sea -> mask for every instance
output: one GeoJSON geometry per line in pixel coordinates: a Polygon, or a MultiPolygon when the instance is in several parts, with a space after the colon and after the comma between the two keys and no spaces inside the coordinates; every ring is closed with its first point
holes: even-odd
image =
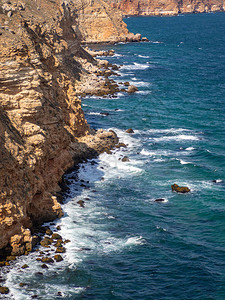
{"type": "MultiPolygon", "coordinates": [[[[128,81],[140,89],[135,94],[129,94],[122,92],[113,97],[100,98],[92,97],[83,99],[83,110],[91,127],[97,129],[114,130],[126,146],[112,151],[112,154],[101,154],[98,158],[82,163],[71,173],[65,175],[69,187],[63,206],[65,216],[50,226],[54,232],[59,224],[62,228],[57,232],[71,241],[65,245],[67,252],[62,254],[64,261],[48,265],[49,269],[41,269],[36,252],[17,259],[4,275],[11,294],[2,299],[83,299],[106,300],[134,299],[147,300],[225,299],[225,13],[199,14],[181,15],[173,17],[131,17],[124,20],[131,32],[140,33],[148,38],[150,42],[130,43],[121,43],[111,46],[98,46],[102,49],[115,49],[115,55],[106,59],[119,66],[118,76],[111,77],[123,88],[122,82],[128,81]],[[186,194],[173,193],[170,186],[174,183],[189,187],[191,191],[186,194]],[[84,209],[76,203],[82,199],[85,203],[84,209]],[[126,133],[127,128],[132,128],[134,133],[126,133]],[[28,264],[29,268],[21,269],[23,264],[28,264]],[[127,156],[129,161],[122,161],[123,156],[127,156]],[[21,282],[26,285],[20,287],[21,282]]],[[[50,248],[49,255],[54,252],[50,248]]]]}

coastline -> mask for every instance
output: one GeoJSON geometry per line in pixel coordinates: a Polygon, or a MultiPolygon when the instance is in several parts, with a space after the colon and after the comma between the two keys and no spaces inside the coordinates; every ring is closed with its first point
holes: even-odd
{"type": "MultiPolygon", "coordinates": [[[[68,173],[77,168],[79,164],[94,158],[105,152],[111,155],[111,150],[119,149],[121,147],[125,147],[125,144],[119,142],[118,138],[114,131],[107,131],[100,129],[97,131],[90,128],[89,134],[77,139],[77,143],[74,144],[73,154],[73,159],[71,165],[66,167],[65,172],[59,183],[60,188],[53,192],[53,196],[57,204],[57,215],[51,216],[46,219],[39,221],[30,228],[30,233],[26,232],[27,236],[24,240],[18,239],[12,244],[13,250],[8,247],[1,249],[1,260],[0,265],[2,274],[6,273],[8,268],[13,268],[17,257],[29,255],[38,251],[40,254],[37,260],[42,263],[42,268],[48,268],[48,264],[56,263],[64,260],[60,254],[66,252],[65,244],[70,242],[67,238],[66,240],[61,236],[57,235],[57,231],[61,229],[57,225],[57,220],[64,215],[63,211],[58,203],[63,204],[64,195],[68,189],[66,180],[63,179],[68,173]],[[50,258],[48,252],[52,244],[55,249],[55,255],[50,258]],[[50,226],[46,226],[46,220],[50,226]],[[79,151],[76,150],[79,144],[79,151]]],[[[130,86],[129,82],[120,83],[120,87],[115,81],[110,79],[110,75],[119,76],[116,72],[120,67],[116,65],[109,64],[108,60],[95,58],[97,65],[88,64],[88,68],[94,78],[90,81],[90,75],[83,74],[76,88],[76,96],[83,98],[86,96],[96,96],[105,97],[107,96],[116,97],[115,94],[122,91],[123,92],[133,93],[137,90],[134,86],[130,86]],[[136,89],[129,91],[131,87],[136,89]],[[90,89],[87,88],[90,84],[90,89]]],[[[86,48],[86,51],[93,57],[110,56],[114,56],[114,50],[102,51],[93,51],[86,48]]],[[[11,293],[7,287],[1,285],[1,289],[0,293],[5,294],[11,293]]],[[[23,264],[22,269],[30,268],[27,264],[23,264]]],[[[76,204],[83,208],[85,204],[80,202],[76,204]]],[[[0,276],[1,283],[4,283],[4,277],[0,276]]],[[[25,283],[20,283],[21,289],[25,283]]],[[[81,182],[81,186],[86,187],[81,182]]]]}

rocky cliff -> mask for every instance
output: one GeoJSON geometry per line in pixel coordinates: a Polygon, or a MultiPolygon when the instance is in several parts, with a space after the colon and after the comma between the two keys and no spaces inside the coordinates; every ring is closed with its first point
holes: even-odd
{"type": "Polygon", "coordinates": [[[124,15],[155,15],[159,16],[168,15],[176,15],[180,13],[201,13],[206,12],[225,11],[225,0],[120,0],[108,0],[112,7],[118,8],[122,11],[124,15]]]}
{"type": "Polygon", "coordinates": [[[102,131],[94,132],[90,129],[84,117],[79,96],[88,93],[94,93],[104,87],[104,94],[111,90],[110,80],[106,77],[99,76],[98,72],[102,72],[102,63],[96,60],[81,47],[81,41],[116,41],[132,36],[128,31],[122,20],[121,14],[111,16],[104,4],[101,9],[101,1],[92,1],[90,6],[82,4],[78,1],[44,0],[25,0],[21,1],[13,0],[0,0],[0,154],[0,244],[1,254],[9,253],[13,255],[19,255],[30,251],[35,240],[32,236],[32,230],[35,225],[60,217],[63,213],[59,203],[60,193],[59,183],[65,171],[81,159],[100,153],[105,150],[110,148],[118,142],[115,133],[102,131]],[[96,30],[107,23],[109,19],[111,23],[108,32],[104,34],[96,30]],[[86,23],[87,13],[91,14],[86,23]]]}

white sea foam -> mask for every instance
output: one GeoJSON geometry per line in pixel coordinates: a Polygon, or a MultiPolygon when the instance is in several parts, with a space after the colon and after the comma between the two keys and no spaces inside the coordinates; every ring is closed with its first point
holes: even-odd
{"type": "Polygon", "coordinates": [[[142,238],[144,237],[140,236],[138,237],[132,237],[128,238],[126,242],[125,243],[126,246],[138,245],[142,245],[146,243],[146,240],[142,238]]]}
{"type": "Polygon", "coordinates": [[[188,135],[180,134],[182,135],[169,136],[165,136],[157,138],[149,138],[150,140],[154,140],[155,142],[174,141],[183,141],[190,140],[195,141],[199,140],[199,137],[192,135],[188,135]]]}
{"type": "Polygon", "coordinates": [[[193,147],[189,147],[184,150],[189,151],[195,150],[195,148],[193,147]]]}
{"type": "Polygon", "coordinates": [[[138,87],[146,87],[150,86],[150,83],[148,82],[140,81],[136,81],[134,82],[130,81],[130,84],[133,85],[137,86],[138,87]]]}
{"type": "Polygon", "coordinates": [[[133,63],[135,64],[130,65],[132,64],[126,65],[124,65],[120,68],[123,70],[144,70],[150,67],[149,66],[148,64],[133,63]]]}
{"type": "Polygon", "coordinates": [[[148,132],[151,133],[172,133],[176,134],[174,133],[187,132],[192,132],[191,130],[182,128],[170,128],[168,129],[149,129],[148,132]]]}
{"type": "Polygon", "coordinates": [[[112,56],[115,57],[120,57],[124,56],[124,55],[117,53],[116,53],[112,56]]]}
{"type": "Polygon", "coordinates": [[[90,112],[86,114],[90,115],[101,115],[101,113],[97,112],[90,112]]]}
{"type": "Polygon", "coordinates": [[[149,41],[154,44],[160,44],[164,42],[156,41],[149,41]]]}

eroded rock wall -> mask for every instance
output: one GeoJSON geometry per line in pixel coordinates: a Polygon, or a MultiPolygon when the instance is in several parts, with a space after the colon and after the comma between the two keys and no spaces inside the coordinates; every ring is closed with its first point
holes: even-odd
{"type": "Polygon", "coordinates": [[[225,7],[225,3],[224,0],[120,0],[107,0],[111,5],[113,7],[118,8],[122,11],[124,15],[176,15],[179,13],[198,13],[207,12],[224,11],[225,7]]]}
{"type": "Polygon", "coordinates": [[[0,0],[0,7],[0,249],[8,250],[12,255],[19,255],[31,250],[32,244],[31,230],[34,225],[60,217],[63,213],[60,205],[57,199],[60,188],[58,184],[64,172],[73,165],[74,161],[91,154],[102,152],[103,139],[108,147],[116,143],[117,139],[114,133],[99,132],[93,136],[85,119],[76,87],[80,86],[83,76],[87,80],[88,75],[97,68],[97,63],[80,45],[82,34],[78,28],[77,9],[77,1],[43,0],[6,1],[0,0]]]}
{"type": "MultiPolygon", "coordinates": [[[[79,5],[77,9],[78,23],[78,27],[82,37],[84,43],[111,43],[129,41],[137,41],[137,38],[138,37],[128,31],[127,26],[122,19],[123,17],[121,11],[112,7],[106,2],[102,0],[82,0],[79,5]]],[[[138,40],[140,40],[139,36],[138,40]]]]}

